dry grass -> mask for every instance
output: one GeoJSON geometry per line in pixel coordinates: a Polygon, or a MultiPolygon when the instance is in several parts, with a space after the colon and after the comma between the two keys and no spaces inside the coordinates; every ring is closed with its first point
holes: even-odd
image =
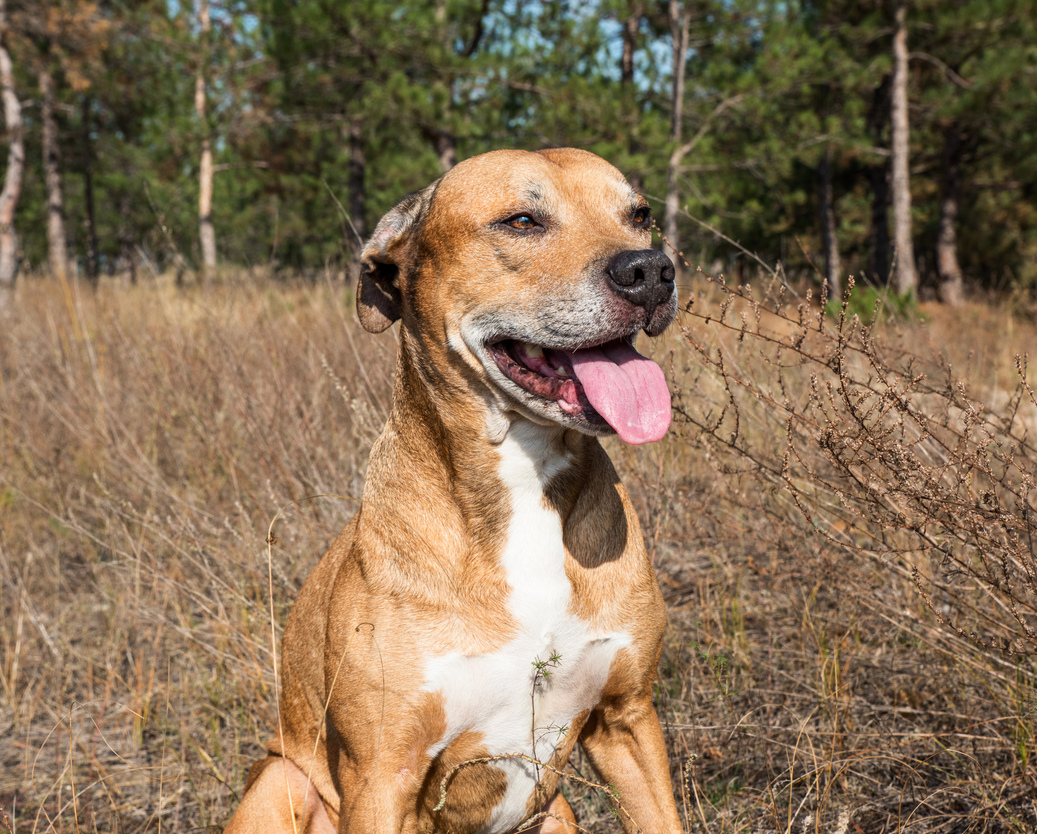
{"type": "MultiPolygon", "coordinates": [[[[608,444],[639,507],[671,613],[658,695],[687,830],[725,832],[1033,831],[1037,823],[1034,528],[1037,412],[1020,357],[1035,341],[1034,325],[998,307],[933,312],[929,325],[886,325],[875,335],[849,321],[824,321],[778,285],[737,291],[698,275],[695,303],[655,348],[676,388],[677,422],[668,440],[641,450],[608,444]]],[[[285,504],[319,494],[359,495],[368,450],[384,419],[395,343],[359,332],[342,290],[325,286],[238,286],[196,296],[159,286],[103,287],[96,299],[30,279],[21,288],[17,316],[0,325],[0,780],[0,831],[219,831],[274,723],[266,538],[269,521],[285,504]]],[[[273,601],[279,625],[306,574],[355,508],[345,497],[293,504],[277,524],[273,601]]],[[[604,795],[573,778],[567,788],[588,831],[618,831],[604,795]]],[[[577,757],[576,772],[593,777],[577,757]]]]}

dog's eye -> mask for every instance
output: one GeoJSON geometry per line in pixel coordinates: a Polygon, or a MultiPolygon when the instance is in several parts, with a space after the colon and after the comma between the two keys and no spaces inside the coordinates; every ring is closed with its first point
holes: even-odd
{"type": "Polygon", "coordinates": [[[540,228],[541,224],[537,222],[534,218],[527,214],[517,214],[502,221],[502,224],[516,230],[523,231],[527,231],[540,228]]]}
{"type": "Polygon", "coordinates": [[[632,217],[632,221],[635,226],[641,228],[649,226],[651,222],[651,210],[646,206],[642,206],[635,210],[632,217]]]}

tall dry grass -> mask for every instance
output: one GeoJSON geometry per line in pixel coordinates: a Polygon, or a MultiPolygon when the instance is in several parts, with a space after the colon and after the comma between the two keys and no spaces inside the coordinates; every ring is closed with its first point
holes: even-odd
{"type": "MultiPolygon", "coordinates": [[[[367,451],[382,422],[394,352],[392,338],[354,343],[356,333],[341,292],[327,289],[234,289],[199,297],[151,287],[105,289],[96,297],[62,292],[45,282],[25,282],[15,318],[2,333],[2,474],[0,478],[0,565],[2,569],[0,801],[21,830],[184,830],[221,824],[274,721],[266,539],[269,520],[283,505],[318,493],[360,494],[367,451]]],[[[279,623],[314,562],[354,509],[345,499],[325,498],[290,507],[279,526],[273,564],[274,601],[279,623]]]]}
{"type": "MultiPolygon", "coordinates": [[[[638,507],[671,614],[657,697],[687,831],[727,832],[1032,831],[1037,824],[1034,511],[1035,406],[1023,356],[1036,335],[1032,322],[1003,308],[974,305],[957,314],[935,311],[929,324],[887,322],[871,332],[849,318],[829,320],[779,282],[736,289],[698,274],[676,327],[652,346],[675,386],[676,423],[668,440],[639,450],[608,442],[638,507]]],[[[359,495],[368,450],[385,416],[395,341],[361,333],[340,287],[243,284],[196,295],[158,286],[102,287],[96,298],[43,281],[25,281],[15,317],[0,326],[0,809],[0,831],[218,831],[238,798],[245,772],[275,725],[269,605],[278,629],[303,578],[355,508],[349,499],[308,495],[359,495]],[[270,598],[266,540],[269,521],[288,504],[276,527],[270,598]]],[[[587,831],[618,831],[604,794],[572,778],[567,787],[587,831]]],[[[577,756],[573,774],[593,776],[577,756]]]]}

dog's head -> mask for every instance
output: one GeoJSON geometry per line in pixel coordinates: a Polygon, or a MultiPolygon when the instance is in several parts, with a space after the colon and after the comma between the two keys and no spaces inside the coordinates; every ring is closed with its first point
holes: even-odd
{"type": "Polygon", "coordinates": [[[673,321],[677,306],[673,265],[665,255],[651,249],[651,219],[648,206],[614,167],[587,151],[565,149],[538,152],[498,151],[467,159],[426,189],[407,197],[382,218],[364,250],[356,303],[362,325],[376,333],[402,318],[404,343],[424,358],[419,368],[430,389],[476,390],[498,417],[514,411],[538,423],[556,423],[595,436],[616,432],[630,443],[660,439],[670,423],[670,397],[660,368],[632,348],[633,337],[641,330],[655,337],[673,321]]]}

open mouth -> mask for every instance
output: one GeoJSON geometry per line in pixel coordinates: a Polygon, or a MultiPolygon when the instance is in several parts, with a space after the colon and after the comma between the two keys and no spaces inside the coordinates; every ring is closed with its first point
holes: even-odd
{"type": "Polygon", "coordinates": [[[487,348],[502,373],[516,386],[547,404],[553,403],[575,423],[584,422],[598,427],[607,422],[627,443],[640,444],[660,439],[667,431],[670,421],[670,396],[661,367],[635,351],[629,338],[620,338],[596,346],[571,350],[547,348],[511,338],[487,344],[487,348]]]}

